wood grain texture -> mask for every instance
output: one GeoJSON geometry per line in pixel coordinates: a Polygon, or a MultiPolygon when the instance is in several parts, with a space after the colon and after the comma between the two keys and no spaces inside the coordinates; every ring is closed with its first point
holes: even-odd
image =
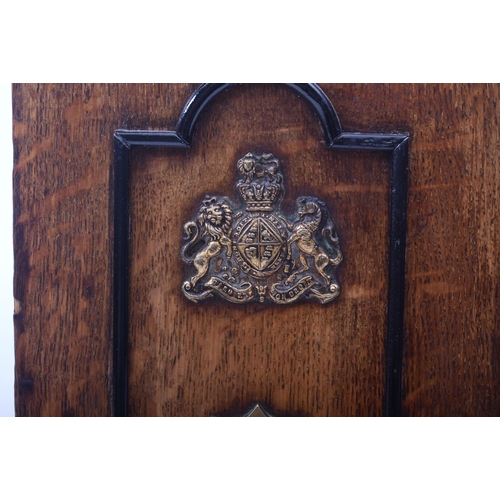
{"type": "Polygon", "coordinates": [[[350,153],[326,150],[319,122],[305,102],[289,89],[278,86],[242,87],[229,89],[215,101],[200,123],[190,151],[136,150],[132,157],[131,246],[130,415],[207,416],[215,414],[242,413],[255,401],[265,402],[277,415],[382,415],[385,373],[384,352],[387,301],[390,153],[350,153]],[[286,306],[234,305],[220,300],[194,305],[179,292],[186,272],[180,260],[183,224],[194,217],[205,194],[226,195],[235,200],[236,160],[249,151],[272,153],[283,162],[286,191],[282,209],[292,217],[296,210],[295,199],[301,195],[315,195],[326,201],[337,223],[344,261],[339,268],[339,279],[343,292],[334,303],[324,306],[314,303],[305,303],[286,306]]]}
{"type": "Polygon", "coordinates": [[[414,88],[408,114],[423,124],[413,134],[409,212],[406,330],[405,391],[404,409],[406,415],[500,416],[500,316],[498,311],[500,275],[499,257],[500,193],[499,85],[448,85],[439,87],[421,86],[414,88]]]}
{"type": "MultiPolygon", "coordinates": [[[[389,156],[383,153],[326,152],[321,128],[309,108],[287,88],[267,86],[239,86],[220,96],[201,117],[191,151],[136,149],[132,153],[131,353],[131,413],[139,415],[204,415],[244,411],[252,400],[263,400],[279,414],[312,415],[381,415],[383,395],[387,256],[389,156]],[[286,189],[283,212],[294,213],[293,199],[302,194],[314,194],[326,200],[336,220],[345,261],[339,266],[340,298],[328,306],[304,303],[289,307],[238,306],[219,302],[198,306],[188,303],[178,292],[183,275],[179,257],[183,223],[192,218],[204,193],[225,194],[234,199],[235,161],[250,148],[272,152],[283,161],[286,189]]],[[[111,297],[112,289],[110,178],[114,129],[173,130],[183,106],[197,85],[112,85],[14,85],[14,170],[15,297],[20,303],[15,319],[16,347],[16,413],[20,415],[112,415],[111,297]]],[[[411,133],[405,320],[404,415],[500,415],[499,234],[500,141],[499,132],[499,85],[393,85],[319,84],[333,102],[345,131],[411,133]]]]}
{"type": "Polygon", "coordinates": [[[156,128],[174,127],[184,102],[196,87],[104,85],[15,85],[13,89],[14,177],[14,223],[15,273],[14,294],[19,306],[15,321],[16,364],[15,368],[16,414],[20,416],[56,415],[95,416],[112,415],[111,380],[111,250],[110,177],[113,149],[113,131],[118,128],[132,128],[137,125],[156,128]],[[166,111],[172,98],[179,106],[172,106],[170,122],[166,111]]]}
{"type": "Polygon", "coordinates": [[[403,375],[403,415],[412,416],[500,416],[500,348],[499,285],[500,179],[499,84],[423,84],[418,85],[388,85],[324,86],[338,112],[343,127],[364,130],[407,131],[411,133],[408,220],[405,327],[405,351],[403,375]]]}

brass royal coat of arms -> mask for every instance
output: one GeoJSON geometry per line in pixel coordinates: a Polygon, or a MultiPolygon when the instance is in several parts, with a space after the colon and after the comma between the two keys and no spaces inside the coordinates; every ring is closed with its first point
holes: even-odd
{"type": "Polygon", "coordinates": [[[335,278],[335,269],[342,260],[342,255],[332,219],[324,202],[313,196],[302,196],[297,199],[297,213],[291,221],[287,220],[279,209],[284,193],[284,184],[279,160],[271,154],[261,154],[248,153],[237,162],[239,177],[236,187],[243,202],[242,206],[237,207],[225,197],[207,195],[201,204],[196,219],[186,223],[184,229],[186,242],[181,251],[181,259],[190,266],[190,275],[182,286],[183,293],[190,300],[197,302],[216,295],[231,302],[242,303],[253,301],[287,304],[304,299],[314,299],[324,304],[330,302],[340,294],[340,288],[335,278]]]}

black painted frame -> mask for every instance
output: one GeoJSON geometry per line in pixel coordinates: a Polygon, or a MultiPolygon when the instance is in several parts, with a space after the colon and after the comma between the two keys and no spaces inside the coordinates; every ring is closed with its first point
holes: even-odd
{"type": "MultiPolygon", "coordinates": [[[[308,101],[321,121],[328,149],[378,150],[392,151],[390,242],[389,265],[389,296],[386,347],[386,388],[384,406],[385,416],[399,416],[401,412],[405,263],[408,174],[408,150],[409,134],[374,134],[343,132],[336,112],[326,94],[315,84],[286,84],[308,101]]],[[[130,223],[129,201],[130,191],[130,147],[137,146],[179,148],[189,148],[193,139],[194,128],[200,115],[209,103],[219,94],[235,84],[204,84],[196,90],[184,107],[175,131],[150,131],[116,130],[114,136],[114,164],[112,173],[114,230],[113,269],[113,383],[115,416],[127,416],[128,406],[128,342],[129,320],[129,257],[130,223]]]]}

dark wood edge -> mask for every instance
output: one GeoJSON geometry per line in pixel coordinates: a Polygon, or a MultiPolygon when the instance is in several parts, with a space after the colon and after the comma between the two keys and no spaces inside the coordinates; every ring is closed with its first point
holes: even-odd
{"type": "Polygon", "coordinates": [[[391,219],[389,265],[389,285],[388,320],[386,342],[386,383],[385,416],[400,416],[402,403],[403,338],[404,330],[405,280],[405,273],[407,214],[408,184],[409,150],[409,140],[407,136],[393,151],[393,157],[391,177],[391,219]]]}
{"type": "Polygon", "coordinates": [[[115,134],[114,145],[113,194],[113,300],[112,306],[113,310],[113,407],[115,416],[127,416],[128,388],[128,342],[129,320],[129,247],[130,237],[129,224],[130,216],[129,212],[130,168],[130,147],[119,136],[115,134]]]}
{"type": "MultiPolygon", "coordinates": [[[[388,318],[386,340],[386,391],[384,399],[384,411],[386,416],[400,416],[401,410],[404,313],[404,298],[408,173],[408,146],[409,134],[372,134],[343,132],[337,115],[329,99],[316,84],[286,84],[295,90],[311,104],[322,124],[329,149],[392,151],[390,240],[389,267],[388,318]]],[[[113,407],[115,416],[128,416],[128,341],[129,319],[129,254],[130,232],[129,196],[130,186],[130,150],[131,146],[187,148],[191,145],[195,126],[202,111],[217,95],[235,84],[204,84],[195,91],[184,108],[175,131],[116,130],[114,137],[114,160],[112,176],[113,196],[113,273],[113,407]]]]}
{"type": "Polygon", "coordinates": [[[384,401],[384,412],[386,416],[400,416],[401,412],[403,353],[405,275],[407,212],[408,182],[408,173],[409,161],[408,150],[409,134],[386,135],[381,134],[344,133],[330,144],[330,148],[337,149],[392,150],[390,218],[389,283],[386,346],[386,385],[384,401]]]}
{"type": "MultiPolygon", "coordinates": [[[[184,107],[177,124],[176,131],[143,131],[117,130],[115,134],[119,136],[123,141],[130,145],[175,147],[189,147],[192,143],[195,127],[200,116],[204,110],[218,94],[238,84],[230,83],[219,84],[215,83],[201,85],[193,94],[184,107]]],[[[293,89],[307,101],[315,112],[323,128],[327,144],[331,144],[342,132],[338,116],[329,99],[319,86],[315,84],[299,83],[288,83],[283,84],[293,89]]]]}

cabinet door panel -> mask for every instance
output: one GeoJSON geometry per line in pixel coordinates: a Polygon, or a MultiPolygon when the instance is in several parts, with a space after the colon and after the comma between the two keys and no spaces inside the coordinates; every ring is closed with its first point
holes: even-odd
{"type": "MultiPolygon", "coordinates": [[[[319,120],[304,99],[283,85],[242,85],[221,94],[201,113],[190,149],[131,148],[130,214],[129,409],[130,415],[241,415],[256,401],[279,415],[382,415],[385,387],[389,252],[391,153],[385,152],[327,150],[319,120]],[[213,299],[193,305],[179,289],[189,270],[180,258],[184,223],[194,218],[205,193],[236,199],[236,161],[248,151],[272,153],[282,161],[286,189],[281,211],[293,219],[297,197],[310,194],[325,201],[335,221],[344,259],[336,271],[342,293],[332,303],[323,305],[309,301],[283,306],[255,303],[239,305],[213,299]]],[[[198,84],[25,84],[14,86],[14,242],[15,257],[16,415],[112,415],[114,411],[113,355],[113,135],[116,130],[173,130],[185,104],[198,84]]],[[[404,358],[402,413],[409,416],[500,415],[500,336],[498,307],[500,272],[498,267],[500,182],[499,85],[433,84],[320,84],[335,107],[345,131],[410,134],[408,213],[405,280],[404,358]]]]}
{"type": "Polygon", "coordinates": [[[389,158],[388,153],[332,151],[326,150],[318,121],[305,103],[289,89],[273,86],[233,88],[216,100],[200,122],[190,150],[135,150],[131,160],[131,295],[129,412],[133,415],[184,415],[241,414],[255,401],[263,402],[278,415],[381,415],[383,411],[388,272],[389,158]],[[326,202],[334,216],[344,258],[337,271],[342,293],[334,302],[324,305],[308,301],[289,305],[232,304],[219,299],[193,304],[182,295],[181,287],[186,271],[180,259],[183,223],[193,218],[206,193],[236,198],[236,160],[249,151],[268,152],[281,160],[286,187],[282,210],[292,216],[296,213],[295,200],[299,195],[314,195],[326,202]]]}

